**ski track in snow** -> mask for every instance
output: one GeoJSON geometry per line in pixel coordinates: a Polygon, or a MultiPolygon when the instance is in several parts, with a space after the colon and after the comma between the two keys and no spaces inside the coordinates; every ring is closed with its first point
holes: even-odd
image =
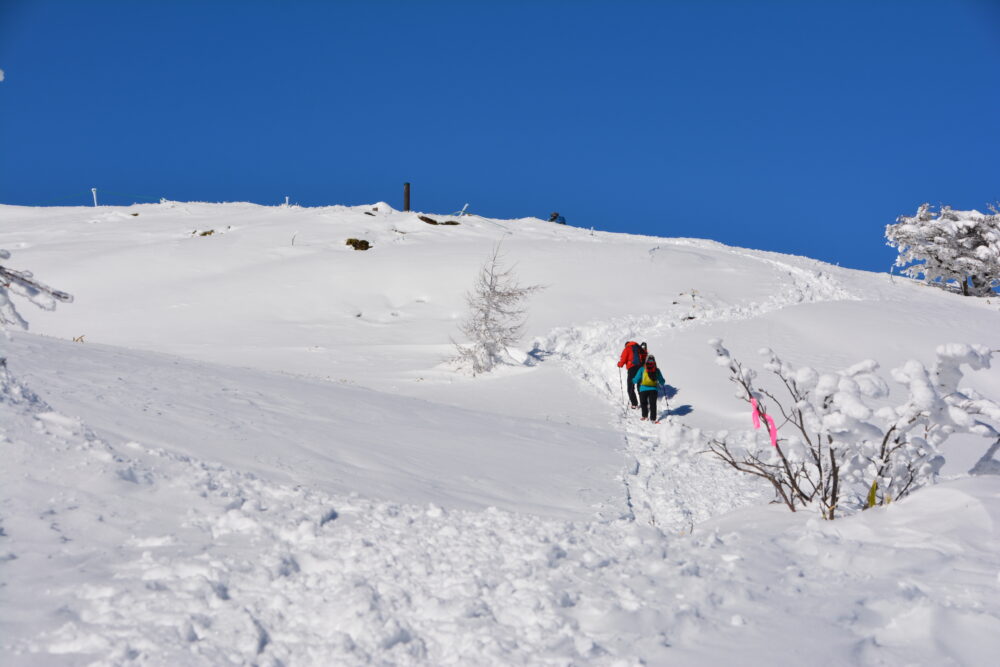
{"type": "MultiPolygon", "coordinates": [[[[659,406],[662,423],[657,425],[639,422],[638,411],[622,410],[618,419],[624,435],[627,460],[623,477],[629,513],[637,520],[676,534],[690,532],[697,523],[744,506],[769,501],[770,488],[755,478],[737,474],[716,459],[703,454],[704,444],[698,431],[687,427],[661,402],[659,406]]],[[[617,384],[609,369],[620,353],[622,341],[651,339],[675,330],[717,322],[752,318],[796,304],[840,300],[861,300],[861,296],[850,291],[826,272],[795,266],[787,262],[735,249],[732,254],[766,263],[789,277],[783,291],[760,303],[724,305],[693,298],[691,304],[678,302],[676,310],[663,315],[619,319],[557,329],[544,338],[535,341],[534,354],[542,357],[556,356],[569,367],[571,375],[577,376],[612,403],[622,404],[622,375],[617,384]]],[[[668,244],[699,247],[714,246],[711,242],[681,239],[668,244]]]]}

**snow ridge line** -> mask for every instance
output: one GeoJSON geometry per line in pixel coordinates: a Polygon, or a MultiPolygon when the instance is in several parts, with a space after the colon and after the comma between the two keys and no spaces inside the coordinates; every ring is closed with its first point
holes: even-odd
{"type": "MultiPolygon", "coordinates": [[[[627,463],[622,478],[625,485],[625,502],[631,516],[641,523],[676,532],[688,532],[700,521],[765,499],[765,490],[754,480],[740,478],[717,462],[702,455],[701,433],[675,422],[676,416],[667,416],[668,428],[641,423],[624,407],[614,417],[624,434],[627,463]]],[[[620,318],[555,329],[543,338],[535,339],[533,353],[539,357],[554,356],[571,368],[569,372],[613,404],[621,402],[622,384],[628,380],[621,377],[617,389],[608,370],[612,361],[618,357],[620,341],[650,339],[677,330],[723,321],[750,319],[787,307],[805,303],[846,300],[862,300],[862,296],[848,289],[828,272],[803,268],[754,252],[729,249],[732,253],[770,265],[789,276],[788,283],[779,283],[783,289],[762,302],[728,305],[717,303],[703,297],[702,303],[679,304],[668,314],[620,318]]],[[[694,240],[678,240],[672,245],[705,246],[710,244],[694,240]]],[[[660,245],[649,251],[655,254],[660,245]]]]}

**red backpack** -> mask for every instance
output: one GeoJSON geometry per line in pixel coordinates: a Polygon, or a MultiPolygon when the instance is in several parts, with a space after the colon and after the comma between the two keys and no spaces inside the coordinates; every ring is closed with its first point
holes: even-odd
{"type": "Polygon", "coordinates": [[[631,367],[642,366],[645,362],[648,353],[637,343],[632,340],[625,345],[632,351],[632,362],[631,367]]]}

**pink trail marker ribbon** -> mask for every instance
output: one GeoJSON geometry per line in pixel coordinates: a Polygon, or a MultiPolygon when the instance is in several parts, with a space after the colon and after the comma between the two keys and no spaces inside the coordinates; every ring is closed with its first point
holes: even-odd
{"type": "MultiPolygon", "coordinates": [[[[763,415],[767,423],[771,443],[773,447],[777,447],[777,429],[773,418],[769,415],[763,415]]],[[[751,398],[750,402],[753,408],[752,416],[754,428],[758,430],[761,426],[759,407],[755,398],[751,398]]]]}
{"type": "Polygon", "coordinates": [[[777,431],[775,423],[773,419],[770,415],[764,415],[768,425],[769,434],[772,446],[777,448],[777,431]]]}

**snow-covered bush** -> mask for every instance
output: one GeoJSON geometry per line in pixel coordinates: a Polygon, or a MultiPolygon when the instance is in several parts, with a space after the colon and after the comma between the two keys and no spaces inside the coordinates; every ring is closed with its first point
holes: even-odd
{"type": "MultiPolygon", "coordinates": [[[[73,297],[66,293],[51,288],[34,279],[33,274],[29,271],[17,271],[0,265],[0,328],[6,329],[9,325],[15,325],[23,329],[28,329],[28,322],[21,317],[10,298],[11,294],[22,296],[35,305],[45,310],[54,310],[58,301],[71,302],[73,297]]],[[[9,251],[0,249],[0,260],[10,259],[9,251]]]]}
{"type": "MultiPolygon", "coordinates": [[[[18,312],[10,298],[12,294],[24,297],[37,306],[47,310],[53,310],[58,301],[71,302],[73,296],[51,288],[35,280],[31,272],[13,270],[0,265],[0,327],[5,337],[9,337],[8,326],[15,325],[23,329],[28,329],[28,323],[18,312]]],[[[0,354],[0,400],[7,400],[12,403],[39,402],[31,391],[11,377],[6,365],[6,359],[0,354]]],[[[10,259],[9,251],[0,248],[0,260],[10,259]]]]}
{"type": "Polygon", "coordinates": [[[990,206],[992,215],[984,215],[976,211],[956,211],[944,205],[935,217],[930,205],[926,203],[920,206],[915,217],[900,216],[895,224],[887,225],[885,232],[887,244],[899,250],[896,265],[902,267],[905,275],[916,278],[922,277],[926,282],[946,285],[952,282],[958,283],[964,295],[988,295],[1000,282],[1000,213],[995,206],[990,206]]]}
{"type": "Polygon", "coordinates": [[[532,293],[543,288],[539,285],[522,286],[518,284],[512,268],[502,268],[500,246],[497,245],[479,273],[473,290],[465,296],[471,313],[459,328],[470,342],[464,345],[456,343],[457,354],[455,360],[459,366],[468,368],[473,375],[488,372],[508,357],[508,348],[515,344],[521,335],[525,315],[524,300],[532,293]]]}
{"type": "Polygon", "coordinates": [[[995,438],[1000,437],[1000,405],[960,386],[963,365],[975,370],[989,368],[992,351],[979,345],[950,344],[937,347],[937,363],[930,369],[913,360],[892,371],[892,378],[906,388],[905,401],[894,406],[875,407],[873,403],[889,396],[889,387],[877,373],[878,363],[869,359],[837,372],[821,372],[809,367],[794,367],[767,348],[760,352],[767,358],[764,367],[777,378],[778,395],[758,385],[756,372],[735,360],[719,339],[711,339],[717,362],[730,370],[730,380],[740,386],[737,396],[751,405],[751,418],[760,424],[763,432],[720,433],[709,441],[709,450],[735,469],[760,477],[771,483],[781,501],[793,511],[801,507],[816,507],[824,518],[893,501],[932,481],[943,462],[938,449],[954,432],[972,433],[995,438]]]}

